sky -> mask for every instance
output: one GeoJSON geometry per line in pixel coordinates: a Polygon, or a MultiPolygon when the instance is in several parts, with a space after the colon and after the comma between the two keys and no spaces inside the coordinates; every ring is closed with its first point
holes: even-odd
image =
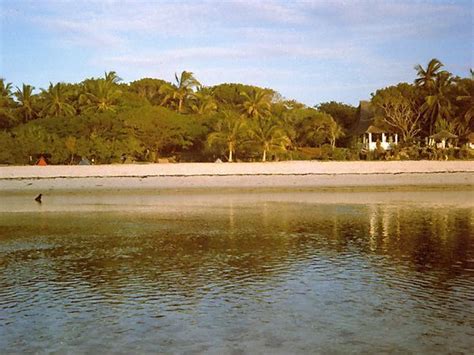
{"type": "Polygon", "coordinates": [[[473,66],[474,49],[473,1],[381,0],[316,0],[312,1],[244,0],[199,1],[117,0],[86,1],[82,0],[0,0],[0,76],[17,86],[25,83],[44,89],[51,82],[79,82],[86,78],[103,76],[104,71],[116,71],[125,82],[151,77],[173,81],[175,72],[191,71],[204,86],[234,82],[272,88],[288,99],[295,99],[310,106],[333,100],[356,105],[378,89],[401,82],[412,82],[416,75],[415,64],[426,65],[431,58],[438,58],[451,73],[466,77],[473,66]]]}

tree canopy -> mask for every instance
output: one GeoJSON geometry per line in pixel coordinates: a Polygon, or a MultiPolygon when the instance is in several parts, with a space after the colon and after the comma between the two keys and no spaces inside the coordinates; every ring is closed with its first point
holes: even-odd
{"type": "MultiPolygon", "coordinates": [[[[303,154],[305,148],[322,149],[332,152],[353,147],[354,127],[358,120],[357,107],[334,101],[326,102],[310,107],[296,101],[286,99],[272,89],[237,83],[225,83],[213,86],[204,86],[191,71],[176,72],[174,84],[158,78],[145,78],[125,84],[116,72],[111,71],[98,78],[87,78],[79,83],[50,83],[48,87],[39,89],[27,84],[15,87],[4,79],[0,79],[0,164],[28,164],[33,157],[46,153],[51,164],[76,164],[83,156],[93,159],[98,163],[122,162],[127,159],[133,161],[156,161],[161,157],[171,157],[183,161],[212,161],[218,158],[228,161],[282,159],[290,157],[309,158],[303,154]]],[[[473,132],[474,118],[474,82],[471,69],[469,77],[456,77],[447,71],[439,60],[433,59],[425,67],[417,64],[413,84],[401,83],[378,90],[372,95],[371,102],[375,108],[377,124],[399,133],[402,142],[409,142],[440,131],[447,131],[463,139],[473,132]]]]}

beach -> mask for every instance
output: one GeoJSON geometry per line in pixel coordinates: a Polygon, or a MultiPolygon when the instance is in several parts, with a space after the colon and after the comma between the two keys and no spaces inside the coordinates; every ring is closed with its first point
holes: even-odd
{"type": "Polygon", "coordinates": [[[201,163],[93,165],[87,166],[0,166],[0,191],[31,190],[84,190],[136,189],[177,190],[217,188],[232,189],[297,188],[373,187],[422,186],[474,186],[474,163],[470,161],[400,161],[378,162],[356,161],[346,162],[292,161],[284,162],[254,163],[201,163]]]}

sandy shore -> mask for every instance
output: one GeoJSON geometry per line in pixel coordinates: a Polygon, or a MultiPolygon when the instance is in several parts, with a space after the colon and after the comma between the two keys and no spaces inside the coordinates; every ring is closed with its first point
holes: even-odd
{"type": "Polygon", "coordinates": [[[336,162],[292,161],[290,162],[260,163],[191,163],[169,164],[100,165],[88,166],[8,166],[0,167],[0,191],[23,190],[123,189],[155,189],[226,188],[307,188],[345,187],[403,186],[474,186],[474,161],[404,161],[382,162],[336,162]]]}

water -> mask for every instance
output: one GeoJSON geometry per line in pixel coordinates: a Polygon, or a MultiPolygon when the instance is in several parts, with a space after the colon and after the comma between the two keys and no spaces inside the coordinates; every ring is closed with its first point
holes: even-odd
{"type": "Polygon", "coordinates": [[[348,353],[470,353],[474,345],[474,221],[473,191],[385,192],[300,192],[221,194],[162,194],[136,193],[46,194],[39,206],[26,194],[0,196],[0,296],[0,353],[20,352],[165,353],[348,353]]]}

